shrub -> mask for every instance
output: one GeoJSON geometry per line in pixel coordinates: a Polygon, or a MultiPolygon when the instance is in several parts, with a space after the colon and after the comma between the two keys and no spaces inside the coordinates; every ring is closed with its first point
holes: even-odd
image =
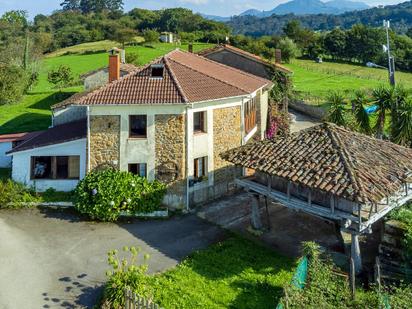
{"type": "Polygon", "coordinates": [[[148,267],[146,262],[149,258],[149,255],[143,255],[143,264],[136,265],[141,251],[140,248],[133,247],[129,248],[124,246],[123,251],[130,254],[129,260],[126,258],[120,259],[117,250],[113,250],[108,253],[108,263],[112,269],[107,272],[108,281],[104,290],[104,299],[106,303],[108,303],[111,308],[123,308],[124,302],[124,292],[127,287],[138,295],[147,299],[151,299],[154,292],[150,289],[149,278],[147,274],[148,267]]]}
{"type": "Polygon", "coordinates": [[[103,221],[116,221],[119,217],[122,211],[132,214],[141,213],[149,213],[159,209],[166,191],[166,186],[157,181],[150,183],[145,179],[127,172],[116,171],[111,169],[106,170],[91,172],[79,183],[75,191],[75,208],[82,213],[87,214],[93,219],[97,219],[103,221]]]}
{"type": "Polygon", "coordinates": [[[17,183],[9,179],[7,180],[0,181],[0,208],[8,208],[15,209],[25,207],[24,203],[28,203],[39,202],[40,200],[35,194],[35,192],[31,189],[26,188],[23,184],[17,183]]]}

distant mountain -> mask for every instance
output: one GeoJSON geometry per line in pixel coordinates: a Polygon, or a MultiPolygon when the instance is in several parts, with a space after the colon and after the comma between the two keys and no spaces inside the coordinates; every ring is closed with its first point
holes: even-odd
{"type": "Polygon", "coordinates": [[[200,14],[203,18],[215,21],[222,22],[226,22],[230,21],[231,17],[225,17],[213,15],[201,14],[200,14]]]}
{"type": "MultiPolygon", "coordinates": [[[[319,0],[292,0],[292,1],[279,5],[271,11],[261,11],[254,9],[250,9],[238,15],[241,16],[253,16],[259,18],[263,18],[268,17],[274,14],[279,15],[295,14],[296,15],[319,14],[330,14],[335,15],[357,10],[362,10],[370,7],[365,3],[346,0],[334,0],[326,2],[323,2],[319,0]]],[[[222,17],[210,15],[201,15],[204,17],[213,20],[223,22],[230,20],[230,17],[222,17]]]]}
{"type": "MultiPolygon", "coordinates": [[[[270,15],[266,17],[246,16],[236,16],[231,18],[227,24],[233,29],[234,33],[255,36],[282,34],[283,28],[290,20],[299,20],[302,26],[317,31],[323,31],[333,29],[337,27],[345,29],[352,27],[354,24],[359,23],[375,27],[381,26],[384,19],[391,20],[391,25],[396,32],[401,33],[406,33],[412,26],[412,1],[408,1],[399,4],[376,7],[367,9],[350,11],[342,14],[311,14],[297,15],[293,14],[281,15],[270,15]]],[[[331,2],[347,8],[346,1],[339,0],[331,2]]],[[[295,0],[298,1],[308,1],[306,0],[295,0]]]]}

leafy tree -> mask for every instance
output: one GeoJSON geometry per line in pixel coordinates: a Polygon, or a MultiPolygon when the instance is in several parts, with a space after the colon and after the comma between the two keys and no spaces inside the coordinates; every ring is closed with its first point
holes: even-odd
{"type": "Polygon", "coordinates": [[[372,93],[373,101],[378,107],[377,112],[377,120],[374,128],[377,138],[383,138],[387,112],[391,109],[394,102],[394,92],[393,87],[381,86],[375,89],[374,89],[372,93]]]}
{"type": "Polygon", "coordinates": [[[122,44],[122,46],[123,50],[125,48],[125,44],[133,40],[134,37],[136,37],[137,33],[136,31],[130,28],[121,28],[114,32],[114,34],[113,39],[118,42],[122,44]]]}
{"type": "Polygon", "coordinates": [[[28,77],[25,71],[20,66],[12,65],[0,65],[0,105],[15,103],[19,101],[24,93],[27,89],[28,85],[28,77]]]}
{"type": "Polygon", "coordinates": [[[126,53],[126,63],[137,65],[139,65],[139,57],[138,53],[134,52],[136,53],[126,53]]]}
{"type": "Polygon", "coordinates": [[[124,6],[123,0],[80,0],[80,4],[79,6],[81,11],[86,14],[91,13],[100,13],[105,10],[112,11],[119,11],[123,10],[123,4],[124,6]]]}
{"type": "Polygon", "coordinates": [[[59,5],[61,6],[63,10],[79,10],[80,8],[80,0],[65,0],[59,5]]]}
{"type": "Polygon", "coordinates": [[[346,48],[347,38],[345,31],[342,30],[338,28],[333,30],[325,35],[324,42],[324,46],[327,51],[331,55],[336,59],[341,58],[345,55],[344,54],[346,48]]]}
{"type": "Polygon", "coordinates": [[[328,121],[336,124],[340,126],[346,126],[347,124],[345,116],[345,99],[341,93],[337,92],[333,93],[329,96],[327,101],[331,104],[327,118],[328,121]]]}
{"type": "Polygon", "coordinates": [[[13,10],[7,12],[2,15],[1,19],[11,24],[17,25],[21,27],[26,27],[28,24],[28,15],[27,11],[21,10],[13,10]]]}
{"type": "Polygon", "coordinates": [[[146,43],[151,44],[156,42],[160,42],[159,41],[160,34],[157,31],[148,29],[144,31],[143,35],[146,43]]]}
{"type": "Polygon", "coordinates": [[[60,65],[58,69],[49,71],[48,74],[48,82],[52,84],[62,92],[62,89],[68,87],[73,82],[74,78],[73,78],[71,69],[67,66],[63,65],[60,65]]]}
{"type": "Polygon", "coordinates": [[[361,91],[357,91],[353,100],[352,101],[353,111],[358,130],[362,133],[367,134],[371,134],[372,128],[371,130],[370,118],[367,112],[366,111],[365,106],[368,102],[368,98],[366,96],[365,92],[361,91]]]}
{"type": "Polygon", "coordinates": [[[393,129],[392,136],[393,141],[401,145],[412,147],[412,99],[409,99],[399,105],[396,120],[396,124],[393,129]]]}
{"type": "Polygon", "coordinates": [[[282,60],[287,63],[288,63],[293,59],[299,56],[300,56],[300,51],[299,49],[293,41],[289,38],[283,38],[279,41],[278,48],[282,50],[282,60]]]}
{"type": "Polygon", "coordinates": [[[411,29],[410,27],[406,33],[407,36],[411,38],[412,38],[412,26],[411,29]]]}

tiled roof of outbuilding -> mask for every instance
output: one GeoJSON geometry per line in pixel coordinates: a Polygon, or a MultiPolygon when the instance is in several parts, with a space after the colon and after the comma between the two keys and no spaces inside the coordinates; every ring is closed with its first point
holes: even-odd
{"type": "Polygon", "coordinates": [[[51,145],[63,143],[85,138],[87,137],[87,123],[86,119],[80,120],[52,127],[44,131],[39,132],[12,149],[12,150],[7,153],[13,153],[51,145]]]}
{"type": "Polygon", "coordinates": [[[368,202],[377,203],[386,197],[392,195],[402,188],[403,183],[410,180],[412,169],[412,150],[389,142],[372,138],[329,123],[325,123],[320,125],[291,135],[291,136],[244,146],[229,151],[221,155],[223,159],[235,164],[289,180],[298,184],[328,192],[344,199],[363,204],[368,202]]]}
{"type": "Polygon", "coordinates": [[[93,91],[76,95],[52,107],[57,108],[69,105],[104,105],[111,104],[115,105],[126,104],[164,104],[191,103],[237,96],[248,95],[263,87],[272,85],[271,81],[244,72],[215,62],[191,53],[176,50],[131,73],[120,79],[93,91]],[[151,78],[151,68],[152,64],[163,64],[165,68],[163,78],[151,78]]]}

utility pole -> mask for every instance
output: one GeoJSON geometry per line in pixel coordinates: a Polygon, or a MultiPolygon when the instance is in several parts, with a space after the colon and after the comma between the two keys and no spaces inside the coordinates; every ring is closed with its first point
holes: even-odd
{"type": "Polygon", "coordinates": [[[388,61],[389,67],[388,65],[389,73],[389,79],[391,86],[395,86],[396,85],[395,78],[395,62],[394,58],[391,54],[390,45],[390,38],[389,34],[390,26],[390,21],[388,20],[383,20],[383,25],[386,31],[387,43],[384,47],[384,51],[387,52],[388,57],[388,61]]]}

